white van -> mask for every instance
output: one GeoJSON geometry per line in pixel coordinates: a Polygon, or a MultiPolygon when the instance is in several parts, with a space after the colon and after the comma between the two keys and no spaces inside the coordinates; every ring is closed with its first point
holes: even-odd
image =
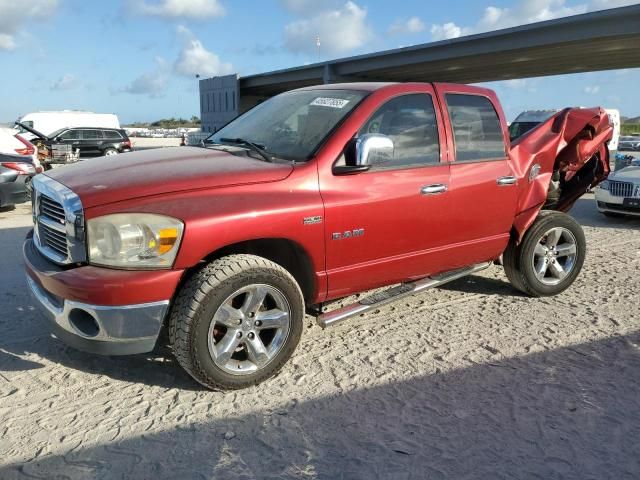
{"type": "Polygon", "coordinates": [[[29,113],[18,118],[17,122],[22,123],[46,136],[60,129],[70,127],[83,127],[106,128],[121,129],[117,115],[113,114],[101,114],[87,111],[67,110],[61,111],[46,111],[29,113]]]}

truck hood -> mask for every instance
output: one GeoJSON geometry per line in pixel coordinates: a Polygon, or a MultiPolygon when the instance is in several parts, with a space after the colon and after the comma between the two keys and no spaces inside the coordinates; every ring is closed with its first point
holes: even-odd
{"type": "MultiPolygon", "coordinates": [[[[278,163],[270,163],[242,155],[235,155],[226,151],[184,146],[127,153],[115,156],[95,158],[48,171],[46,175],[63,184],[80,196],[83,206],[87,208],[140,197],[192,190],[277,181],[285,179],[293,169],[293,165],[278,163]]],[[[233,151],[235,147],[229,147],[228,151],[233,151]]]]}

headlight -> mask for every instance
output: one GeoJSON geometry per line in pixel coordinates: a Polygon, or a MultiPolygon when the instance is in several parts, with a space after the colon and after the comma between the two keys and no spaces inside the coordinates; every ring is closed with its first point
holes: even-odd
{"type": "Polygon", "coordinates": [[[89,257],[89,263],[96,265],[130,268],[170,268],[174,262],[179,246],[184,228],[182,221],[171,217],[154,214],[123,213],[109,215],[87,220],[87,233],[89,257]]]}
{"type": "Polygon", "coordinates": [[[603,180],[599,185],[599,187],[603,190],[609,190],[609,180],[603,180]]]}

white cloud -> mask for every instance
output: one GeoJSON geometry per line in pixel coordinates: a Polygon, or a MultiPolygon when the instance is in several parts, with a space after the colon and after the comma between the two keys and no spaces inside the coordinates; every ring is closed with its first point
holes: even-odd
{"type": "Polygon", "coordinates": [[[496,30],[547,20],[585,13],[591,11],[614,8],[636,4],[638,0],[592,0],[588,3],[582,3],[567,7],[565,0],[519,0],[514,6],[502,8],[491,6],[486,7],[480,20],[474,26],[459,26],[452,22],[432,25],[431,32],[433,40],[440,40],[460,37],[466,35],[496,30]]]}
{"type": "Polygon", "coordinates": [[[516,90],[524,88],[527,86],[527,81],[524,79],[510,79],[512,80],[508,80],[504,81],[505,86],[508,88],[516,90]]]}
{"type": "Polygon", "coordinates": [[[298,14],[307,14],[323,10],[327,10],[335,8],[339,6],[341,2],[338,0],[325,0],[321,1],[315,0],[279,0],[283,7],[291,12],[298,14]]]}
{"type": "Polygon", "coordinates": [[[156,67],[153,71],[145,73],[136,78],[128,85],[111,92],[114,93],[127,93],[137,95],[147,95],[151,98],[155,98],[163,96],[166,91],[168,83],[168,68],[165,60],[160,57],[156,57],[156,67]]]}
{"type": "Polygon", "coordinates": [[[491,6],[487,7],[479,21],[473,26],[461,27],[453,23],[438,24],[432,25],[431,31],[434,41],[448,38],[454,38],[465,35],[507,28],[515,26],[558,18],[588,12],[589,6],[585,4],[580,4],[573,6],[565,6],[565,0],[521,0],[513,6],[502,8],[491,6]]]}
{"type": "Polygon", "coordinates": [[[638,4],[638,0],[592,0],[590,7],[591,10],[596,10],[614,8],[638,4]]]}
{"type": "Polygon", "coordinates": [[[22,2],[15,0],[0,0],[0,50],[11,50],[17,47],[15,36],[26,22],[28,24],[30,19],[37,18],[46,18],[52,16],[58,6],[58,0],[31,0],[27,2],[22,2]]]}
{"type": "Polygon", "coordinates": [[[197,74],[206,77],[225,75],[235,72],[232,64],[222,62],[220,58],[214,53],[209,51],[203,46],[202,42],[195,37],[188,28],[181,25],[176,30],[179,36],[183,38],[184,45],[177,59],[174,64],[174,71],[181,75],[193,77],[197,74]]]}
{"type": "Polygon", "coordinates": [[[584,92],[588,94],[593,95],[597,94],[600,90],[600,89],[599,85],[596,85],[592,86],[587,86],[584,88],[584,92]]]}
{"type": "Polygon", "coordinates": [[[0,50],[13,50],[16,46],[13,36],[9,34],[0,33],[0,50]]]}
{"type": "Polygon", "coordinates": [[[50,89],[54,91],[61,91],[73,89],[77,84],[77,78],[72,74],[66,73],[55,82],[51,85],[50,89]]]}
{"type": "Polygon", "coordinates": [[[462,28],[453,23],[454,22],[449,22],[444,24],[438,25],[432,25],[430,30],[431,34],[433,40],[444,40],[458,37],[469,34],[470,32],[468,28],[462,28]]]}
{"type": "Polygon", "coordinates": [[[352,1],[348,2],[338,9],[321,11],[308,19],[300,19],[285,26],[285,47],[292,52],[305,53],[314,53],[316,49],[316,38],[320,36],[321,52],[331,54],[338,54],[361,47],[374,36],[366,20],[367,12],[352,1]]]}
{"type": "Polygon", "coordinates": [[[393,34],[414,33],[422,32],[426,28],[423,22],[418,16],[414,16],[406,20],[399,20],[393,23],[389,28],[389,32],[393,34]]]}
{"type": "Polygon", "coordinates": [[[218,0],[161,0],[157,1],[137,0],[129,0],[129,4],[133,11],[142,15],[155,16],[167,18],[178,18],[201,19],[218,17],[225,15],[225,10],[218,0]]]}

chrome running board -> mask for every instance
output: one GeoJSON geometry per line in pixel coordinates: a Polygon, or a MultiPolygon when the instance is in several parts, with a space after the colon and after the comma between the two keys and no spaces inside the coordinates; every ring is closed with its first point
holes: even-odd
{"type": "Polygon", "coordinates": [[[321,314],[316,318],[316,322],[320,327],[325,328],[334,325],[354,316],[376,309],[400,299],[444,284],[488,268],[493,262],[488,262],[479,264],[424,278],[413,282],[405,283],[371,295],[353,304],[321,314]]]}

